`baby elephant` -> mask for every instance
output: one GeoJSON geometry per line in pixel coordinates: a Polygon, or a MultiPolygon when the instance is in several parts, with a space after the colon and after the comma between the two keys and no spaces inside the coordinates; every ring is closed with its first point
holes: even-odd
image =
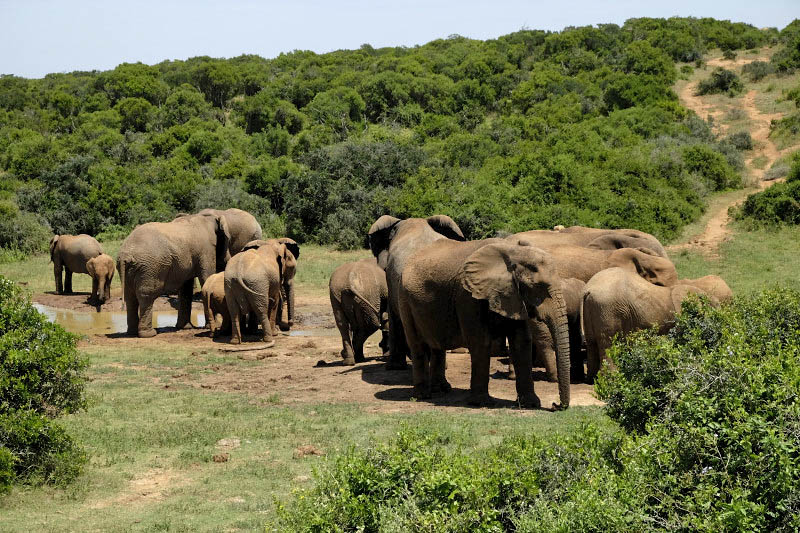
{"type": "Polygon", "coordinates": [[[92,293],[89,300],[100,303],[104,303],[110,299],[111,293],[111,283],[113,279],[115,270],[115,262],[112,257],[104,253],[88,260],[85,265],[87,272],[92,278],[92,293]]]}
{"type": "Polygon", "coordinates": [[[210,276],[203,285],[201,289],[202,299],[207,326],[211,331],[213,337],[220,335],[226,335],[231,333],[230,313],[225,299],[224,272],[220,272],[210,276]],[[221,320],[216,319],[219,316],[221,320]]]}
{"type": "MultiPolygon", "coordinates": [[[[86,263],[90,260],[104,254],[101,246],[95,238],[85,234],[79,235],[54,235],[51,239],[49,247],[51,260],[54,266],[55,287],[58,294],[72,293],[72,273],[90,274],[86,263]],[[64,271],[63,281],[62,285],[62,271],[64,271]]],[[[92,275],[93,281],[92,299],[98,299],[98,289],[101,283],[105,284],[105,279],[100,276],[104,273],[102,267],[98,276],[92,275]]],[[[102,291],[105,293],[100,297],[106,299],[110,296],[110,292],[102,291]]],[[[111,277],[108,282],[110,288],[111,277]]],[[[113,271],[109,275],[113,277],[113,271]]]]}
{"type": "Polygon", "coordinates": [[[353,365],[364,361],[363,345],[367,338],[379,329],[383,330],[380,345],[384,355],[387,355],[388,341],[388,313],[387,309],[388,293],[385,272],[378,266],[375,257],[348,263],[339,266],[332,274],[329,284],[330,299],[335,320],[342,337],[343,349],[341,353],[345,365],[353,365]]]}

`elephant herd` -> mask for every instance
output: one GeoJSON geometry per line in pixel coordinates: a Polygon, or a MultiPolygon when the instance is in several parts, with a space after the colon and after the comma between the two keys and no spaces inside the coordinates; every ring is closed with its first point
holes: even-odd
{"type": "Polygon", "coordinates": [[[445,376],[445,351],[467,347],[471,359],[470,404],[483,406],[493,402],[488,390],[490,356],[507,353],[511,358],[519,405],[539,408],[540,402],[533,389],[532,365],[545,366],[547,380],[558,382],[560,408],[569,407],[571,382],[594,381],[614,336],[653,326],[668,330],[685,297],[692,293],[706,296],[715,306],[733,297],[728,285],[718,276],[681,280],[661,243],[654,236],[637,230],[608,230],[580,227],[527,231],[501,238],[467,241],[455,221],[443,215],[402,220],[385,214],[372,225],[368,234],[370,248],[375,258],[342,265],[331,275],[330,296],[335,318],[342,336],[344,364],[363,362],[363,341],[380,328],[383,333],[382,347],[389,369],[406,368],[406,357],[411,359],[415,398],[426,398],[452,389],[445,376]],[[585,342],[587,371],[584,375],[583,348],[585,342]]]}
{"type": "MultiPolygon", "coordinates": [[[[594,381],[614,336],[653,326],[667,331],[687,294],[705,295],[715,306],[733,297],[728,285],[718,276],[681,280],[661,243],[653,235],[630,229],[610,230],[579,227],[527,231],[500,238],[467,241],[457,224],[446,215],[404,219],[384,215],[374,222],[367,235],[373,258],[341,265],[331,274],[329,289],[333,315],[342,338],[344,365],[364,362],[364,343],[375,331],[382,330],[381,347],[389,369],[404,369],[411,359],[414,397],[423,399],[452,389],[446,378],[446,351],[466,347],[471,360],[470,404],[489,405],[489,366],[491,356],[509,355],[520,406],[540,407],[532,379],[532,366],[544,366],[546,379],[558,383],[560,408],[569,407],[571,382],[594,381]]],[[[199,278],[207,326],[214,336],[231,334],[231,343],[241,343],[243,328],[254,332],[260,325],[262,339],[271,347],[278,329],[289,330],[295,318],[294,280],[300,251],[297,243],[288,238],[262,240],[262,229],[254,217],[245,211],[207,209],[195,214],[181,214],[170,222],[138,225],[122,243],[116,262],[123,289],[128,334],[146,338],[157,334],[151,322],[154,299],[164,294],[178,293],[177,329],[188,327],[195,278],[199,278]]],[[[109,298],[115,263],[92,237],[61,235],[52,238],[50,248],[58,294],[71,291],[71,273],[88,273],[93,279],[92,299],[102,303],[109,298]]]]}

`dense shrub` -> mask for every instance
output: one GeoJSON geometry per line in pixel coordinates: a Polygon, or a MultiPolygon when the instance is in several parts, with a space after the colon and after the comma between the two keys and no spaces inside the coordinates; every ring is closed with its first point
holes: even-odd
{"type": "Polygon", "coordinates": [[[732,96],[739,93],[743,90],[743,85],[739,77],[733,72],[718,66],[711,74],[709,78],[699,81],[696,94],[701,95],[720,93],[726,93],[732,96]]]}
{"type": "Polygon", "coordinates": [[[800,224],[800,156],[795,155],[785,182],[775,184],[760,192],[750,195],[735,213],[735,218],[757,226],[775,226],[787,224],[792,225],[800,224]]]}
{"type": "Polygon", "coordinates": [[[753,150],[753,141],[751,136],[749,132],[745,131],[741,131],[732,134],[728,136],[725,140],[734,146],[738,150],[753,150]]]}
{"type": "Polygon", "coordinates": [[[775,66],[771,63],[763,61],[754,61],[742,66],[742,74],[747,76],[752,81],[759,81],[768,75],[772,74],[776,71],[775,66]]]}
{"type": "Polygon", "coordinates": [[[57,325],[50,323],[34,309],[13,282],[0,276],[0,491],[9,481],[61,483],[69,481],[78,474],[85,459],[83,452],[57,423],[51,419],[63,413],[73,412],[85,406],[83,371],[87,363],[75,348],[76,337],[57,325]]]}
{"type": "Polygon", "coordinates": [[[688,300],[671,333],[660,337],[653,330],[639,332],[613,345],[610,354],[619,371],[601,373],[596,391],[607,403],[606,411],[622,430],[617,431],[587,426],[569,437],[508,437],[500,443],[465,452],[458,434],[437,432],[423,426],[404,430],[391,443],[378,443],[364,450],[351,450],[333,459],[317,473],[316,487],[295,492],[279,509],[275,531],[697,531],[702,532],[797,531],[800,519],[800,292],[772,289],[754,297],[737,298],[732,304],[716,309],[697,299],[688,300]]]}

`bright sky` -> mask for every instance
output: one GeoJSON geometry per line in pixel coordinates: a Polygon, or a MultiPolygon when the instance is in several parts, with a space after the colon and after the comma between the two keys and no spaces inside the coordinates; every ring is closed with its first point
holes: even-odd
{"type": "Polygon", "coordinates": [[[620,24],[630,17],[705,16],[781,28],[800,15],[800,0],[509,0],[414,0],[389,2],[382,0],[307,0],[281,1],[231,0],[143,0],[139,1],[99,0],[0,0],[0,73],[41,78],[45,73],[114,68],[118,63],[141,61],[152,65],[165,59],[184,59],[195,56],[231,57],[247,53],[269,58],[299,48],[321,53],[339,49],[353,49],[367,42],[375,47],[423,44],[431,40],[454,34],[481,39],[494,38],[523,28],[557,30],[566,27],[610,22],[620,24]]]}

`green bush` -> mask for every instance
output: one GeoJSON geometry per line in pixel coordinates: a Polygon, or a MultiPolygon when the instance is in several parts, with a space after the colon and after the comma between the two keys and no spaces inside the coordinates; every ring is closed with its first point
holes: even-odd
{"type": "Polygon", "coordinates": [[[742,67],[742,74],[747,76],[752,81],[759,81],[768,75],[773,74],[776,70],[775,66],[771,63],[763,61],[753,61],[753,62],[746,64],[742,67]]]}
{"type": "Polygon", "coordinates": [[[88,362],[75,349],[76,337],[57,325],[48,322],[44,316],[36,311],[12,281],[0,276],[0,488],[10,479],[24,482],[64,483],[78,475],[85,460],[84,453],[52,418],[64,413],[73,412],[85,406],[83,372],[88,362]]]}
{"type": "Polygon", "coordinates": [[[754,145],[752,138],[749,132],[745,131],[742,131],[731,134],[725,140],[734,146],[738,150],[752,150],[754,145]]]}
{"type": "Polygon", "coordinates": [[[698,95],[703,95],[719,93],[726,93],[731,96],[740,93],[744,87],[739,77],[732,71],[719,67],[717,67],[708,78],[699,82],[696,93],[698,95]]]}
{"type": "Polygon", "coordinates": [[[800,156],[795,155],[785,183],[777,183],[762,191],[748,196],[740,208],[734,212],[735,218],[755,226],[777,226],[786,224],[791,225],[800,224],[800,156]]]}

